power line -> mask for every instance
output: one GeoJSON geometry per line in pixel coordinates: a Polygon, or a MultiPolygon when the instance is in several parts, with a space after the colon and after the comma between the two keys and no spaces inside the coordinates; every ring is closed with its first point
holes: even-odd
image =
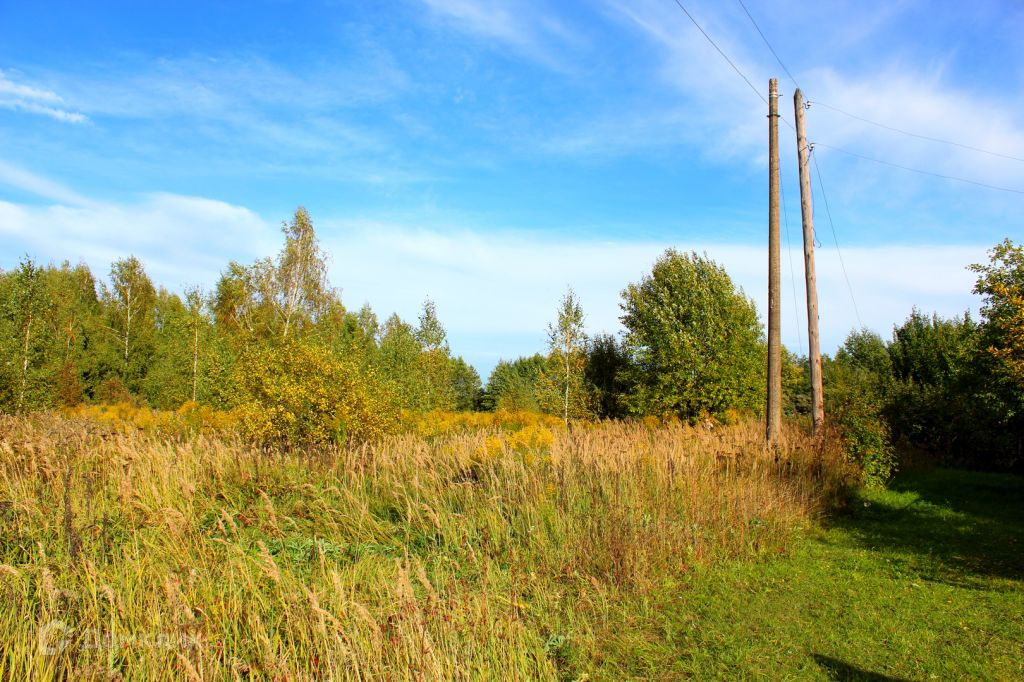
{"type": "MultiPolygon", "coordinates": [[[[963,143],[913,132],[876,121],[867,118],[844,110],[829,104],[815,100],[808,100],[805,106],[809,107],[813,104],[821,106],[853,119],[887,130],[918,139],[951,146],[997,157],[1024,163],[1024,158],[990,150],[963,143]]],[[[799,84],[780,57],[742,0],[737,0],[746,15],[771,53],[793,83],[799,88],[799,84]]]]}
{"type": "Polygon", "coordinates": [[[880,164],[924,175],[961,182],[994,190],[1024,195],[1024,190],[1002,187],[960,177],[946,175],[931,171],[924,170],[906,166],[892,162],[866,156],[861,154],[823,143],[815,142],[816,146],[823,147],[858,158],[880,164]]]}
{"type": "Polygon", "coordinates": [[[791,273],[791,281],[794,304],[794,313],[797,322],[795,327],[798,339],[798,347],[802,347],[802,338],[800,330],[799,307],[795,282],[795,273],[792,256],[792,250],[788,220],[788,213],[784,189],[784,183],[780,182],[780,186],[785,227],[786,231],[787,251],[791,273]]]}
{"type": "MultiPolygon", "coordinates": [[[[744,81],[763,103],[768,104],[767,100],[761,92],[718,45],[697,21],[681,2],[681,0],[674,0],[677,5],[721,56],[744,81]]],[[[792,129],[793,125],[784,117],[780,116],[778,117],[792,129]]]]}
{"type": "Polygon", "coordinates": [[[810,155],[814,163],[819,182],[819,185],[829,221],[841,267],[847,286],[858,322],[859,328],[863,329],[864,325],[861,319],[851,283],[845,266],[831,214],[829,205],[818,163],[812,149],[810,155]]]}
{"type": "Polygon", "coordinates": [[[877,127],[919,139],[953,146],[977,152],[1024,163],[1024,158],[1001,153],[949,140],[924,135],[887,125],[843,110],[823,102],[808,100],[807,106],[813,104],[821,106],[846,116],[877,127]]]}
{"type": "Polygon", "coordinates": [[[683,11],[690,20],[733,69],[747,84],[764,103],[768,104],[767,100],[764,96],[715,42],[705,30],[701,26],[681,2],[681,0],[675,0],[676,5],[683,11]]]}
{"type": "Polygon", "coordinates": [[[738,0],[738,2],[761,37],[765,44],[771,52],[785,72],[797,87],[800,88],[799,84],[785,65],[758,25],[742,0],[738,0]]]}

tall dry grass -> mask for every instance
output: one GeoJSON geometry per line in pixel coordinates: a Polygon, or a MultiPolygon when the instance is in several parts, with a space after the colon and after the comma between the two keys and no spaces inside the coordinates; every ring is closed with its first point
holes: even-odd
{"type": "Polygon", "coordinates": [[[851,473],[837,450],[816,445],[794,429],[784,430],[779,456],[763,451],[759,424],[705,430],[606,423],[516,443],[488,430],[431,437],[409,435],[358,448],[269,455],[228,438],[115,432],[93,421],[43,415],[0,420],[0,679],[554,679],[571,679],[600,666],[604,653],[634,618],[633,606],[655,591],[676,589],[688,571],[723,559],[784,551],[797,528],[829,505],[849,482],[851,473]]]}

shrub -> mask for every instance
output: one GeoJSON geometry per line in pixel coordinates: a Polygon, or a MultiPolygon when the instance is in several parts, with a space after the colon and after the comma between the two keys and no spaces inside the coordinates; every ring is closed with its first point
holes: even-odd
{"type": "Polygon", "coordinates": [[[889,427],[880,410],[881,396],[878,386],[878,377],[869,370],[855,365],[843,358],[842,351],[836,360],[826,363],[825,379],[826,412],[834,425],[838,428],[845,445],[847,457],[860,468],[862,481],[869,486],[882,486],[894,474],[896,467],[896,454],[891,442],[889,427]]]}
{"type": "Polygon", "coordinates": [[[236,379],[240,394],[235,412],[246,435],[260,443],[291,447],[313,445],[328,442],[364,441],[376,438],[397,429],[398,413],[393,391],[370,370],[359,367],[356,362],[331,352],[328,348],[313,343],[292,341],[278,346],[260,346],[245,352],[236,367],[236,379]]]}

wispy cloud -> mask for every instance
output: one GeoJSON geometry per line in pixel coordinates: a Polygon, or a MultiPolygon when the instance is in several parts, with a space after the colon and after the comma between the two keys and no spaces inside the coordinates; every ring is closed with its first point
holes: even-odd
{"type": "MultiPolygon", "coordinates": [[[[565,286],[572,285],[581,297],[591,331],[618,332],[622,288],[649,272],[654,261],[667,247],[704,252],[724,266],[765,315],[767,271],[762,246],[727,244],[701,239],[677,242],[553,238],[532,232],[508,231],[498,233],[471,228],[424,228],[376,221],[340,220],[320,222],[326,229],[325,244],[333,255],[331,280],[343,287],[346,302],[353,306],[369,300],[379,312],[397,311],[404,317],[414,318],[426,294],[435,300],[452,335],[455,349],[486,365],[498,358],[543,350],[543,331],[565,286]]],[[[843,249],[843,258],[856,298],[855,310],[836,250],[825,246],[818,251],[818,279],[824,348],[831,353],[860,323],[885,335],[915,307],[952,317],[978,305],[970,290],[974,281],[965,266],[985,260],[985,246],[966,244],[945,246],[881,246],[843,249]]],[[[797,352],[805,352],[806,320],[802,274],[797,269],[797,302],[793,300],[788,268],[784,268],[784,342],[797,352]]],[[[792,255],[800,263],[800,251],[792,255]]]]}
{"type": "Polygon", "coordinates": [[[100,78],[90,74],[65,74],[63,87],[88,109],[114,117],[151,119],[180,117],[219,118],[232,111],[263,111],[276,113],[341,112],[381,103],[397,96],[411,87],[408,76],[385,51],[371,50],[346,61],[343,65],[328,62],[304,64],[302,69],[285,67],[259,56],[242,54],[184,56],[151,60],[135,64],[131,70],[115,64],[108,65],[108,76],[100,78]]]}
{"type": "Polygon", "coordinates": [[[387,110],[414,85],[387,52],[371,47],[339,66],[327,62],[285,67],[254,55],[167,58],[108,64],[82,72],[73,68],[48,74],[48,80],[58,84],[61,92],[92,116],[102,117],[104,124],[97,132],[115,149],[145,159],[179,157],[184,163],[197,163],[192,154],[200,153],[204,167],[221,166],[249,171],[272,168],[301,167],[304,177],[326,167],[324,174],[333,179],[374,182],[380,177],[400,183],[423,173],[410,167],[401,154],[402,134],[389,125],[387,114],[367,116],[365,112],[387,110]]]}
{"type": "Polygon", "coordinates": [[[91,206],[95,203],[90,199],[54,180],[38,175],[19,167],[0,160],[0,186],[5,185],[54,202],[74,206],[91,206]]]}
{"type": "MultiPolygon", "coordinates": [[[[744,156],[765,164],[764,104],[672,2],[657,0],[607,0],[611,15],[632,27],[659,49],[658,81],[669,90],[660,102],[643,102],[644,108],[596,119],[549,145],[555,151],[607,153],[625,153],[659,143],[695,143],[710,157],[729,160],[744,156]]],[[[890,52],[868,69],[841,69],[787,40],[787,34],[769,36],[784,53],[806,96],[886,125],[1024,158],[1024,121],[1021,98],[1011,94],[980,90],[953,82],[943,61],[919,64],[890,52]]],[[[897,163],[994,183],[1024,185],[1024,164],[903,136],[819,107],[808,112],[809,137],[897,163]]],[[[764,96],[769,75],[780,75],[780,112],[792,122],[792,84],[784,75],[745,16],[734,7],[700,2],[694,11],[707,32],[764,96]]],[[[870,33],[881,31],[905,9],[904,4],[871,12],[855,11],[849,22],[842,22],[843,9],[830,8],[837,41],[844,42],[847,31],[854,31],[861,41],[870,33]]],[[[892,172],[877,168],[875,174],[886,182],[892,172]]],[[[784,145],[783,154],[791,154],[790,145],[784,145]]]]}
{"type": "MultiPolygon", "coordinates": [[[[610,17],[646,38],[658,50],[660,62],[656,66],[655,87],[663,91],[660,105],[656,103],[645,110],[640,118],[649,122],[634,132],[647,134],[620,136],[617,142],[627,149],[631,139],[637,144],[646,144],[652,138],[678,143],[696,143],[710,157],[724,160],[750,156],[755,150],[754,158],[766,157],[761,150],[763,146],[765,104],[722,58],[674,3],[655,0],[607,0],[606,6],[610,17]]],[[[747,51],[723,18],[717,12],[699,15],[703,26],[756,88],[762,88],[766,97],[768,74],[747,51]]],[[[607,128],[615,125],[602,120],[598,125],[607,128]]]]}
{"type": "MultiPolygon", "coordinates": [[[[6,164],[0,164],[0,185],[15,186],[52,202],[44,205],[0,201],[0,233],[5,243],[5,261],[25,252],[42,261],[83,260],[101,277],[113,260],[130,255],[142,257],[155,281],[175,289],[191,283],[211,285],[230,259],[247,260],[274,252],[277,233],[274,224],[248,209],[212,199],[166,193],[147,193],[132,201],[119,203],[92,201],[52,181],[6,164]]],[[[14,262],[3,262],[0,266],[11,267],[14,262]]]]}
{"type": "Polygon", "coordinates": [[[67,108],[63,98],[55,92],[12,80],[9,73],[0,69],[0,108],[12,109],[45,116],[61,121],[72,123],[81,123],[87,120],[85,115],[67,108]]]}
{"type": "MultiPolygon", "coordinates": [[[[824,106],[814,107],[814,99],[866,119],[921,135],[1024,158],[1024,121],[1018,102],[987,92],[974,92],[949,82],[940,67],[929,71],[892,65],[862,77],[851,77],[828,67],[808,71],[808,98],[813,102],[808,113],[811,138],[895,163],[999,185],[1010,185],[1024,191],[1024,163],[903,135],[851,118],[824,106]]],[[[820,154],[829,154],[828,149],[821,149],[820,154]]]]}
{"type": "Polygon", "coordinates": [[[567,50],[574,50],[586,45],[587,41],[571,24],[560,19],[552,6],[538,1],[525,2],[513,0],[422,0],[434,15],[465,32],[501,46],[509,46],[528,58],[554,69],[565,71],[572,70],[568,61],[564,56],[567,50]]]}

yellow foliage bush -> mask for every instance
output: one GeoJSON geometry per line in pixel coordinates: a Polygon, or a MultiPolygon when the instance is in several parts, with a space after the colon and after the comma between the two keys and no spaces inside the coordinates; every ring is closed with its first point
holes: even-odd
{"type": "Polygon", "coordinates": [[[397,429],[399,415],[393,394],[370,370],[360,368],[354,361],[338,355],[325,347],[309,343],[292,342],[273,347],[265,346],[248,351],[237,365],[236,379],[240,392],[238,407],[233,411],[245,435],[261,443],[294,446],[318,443],[372,440],[397,429]]]}
{"type": "Polygon", "coordinates": [[[60,413],[67,417],[85,419],[96,422],[118,432],[142,431],[148,433],[166,433],[173,434],[196,433],[227,433],[237,428],[238,424],[236,417],[228,412],[219,410],[189,401],[174,411],[160,410],[136,406],[126,402],[107,404],[81,405],[63,408],[60,413]]]}
{"type": "Polygon", "coordinates": [[[405,428],[422,437],[438,439],[456,434],[479,432],[485,434],[483,441],[475,450],[473,460],[475,464],[481,464],[495,459],[507,452],[519,453],[528,464],[533,464],[538,456],[549,452],[558,432],[566,430],[563,419],[554,416],[535,412],[499,410],[495,412],[463,412],[433,411],[425,413],[404,412],[403,419],[405,428]]]}
{"type": "Polygon", "coordinates": [[[459,432],[487,431],[492,430],[507,432],[515,432],[531,427],[543,428],[550,431],[565,430],[565,423],[561,418],[551,415],[527,411],[511,411],[499,410],[495,412],[460,412],[434,411],[423,413],[415,413],[407,412],[403,414],[403,421],[410,430],[422,436],[430,437],[459,432]]]}
{"type": "Polygon", "coordinates": [[[507,441],[509,447],[513,450],[520,452],[535,451],[549,449],[554,441],[554,432],[548,427],[535,424],[530,424],[520,430],[514,432],[508,436],[507,441]]]}

